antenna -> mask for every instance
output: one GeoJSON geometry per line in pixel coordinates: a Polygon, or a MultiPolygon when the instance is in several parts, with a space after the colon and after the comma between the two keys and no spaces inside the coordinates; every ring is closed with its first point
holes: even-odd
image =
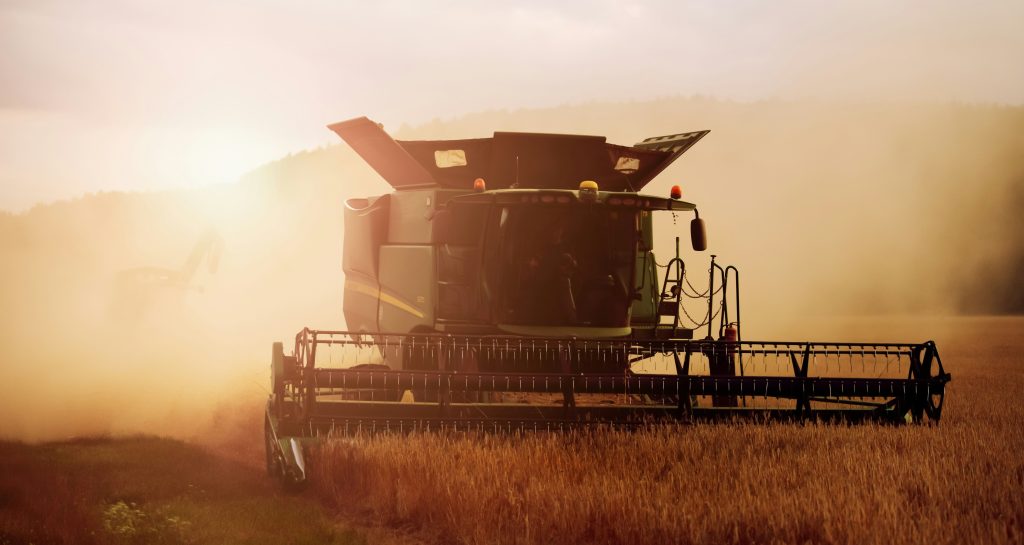
{"type": "Polygon", "coordinates": [[[512,184],[512,188],[518,188],[519,186],[519,156],[517,153],[516,157],[515,180],[513,186],[512,184]]]}

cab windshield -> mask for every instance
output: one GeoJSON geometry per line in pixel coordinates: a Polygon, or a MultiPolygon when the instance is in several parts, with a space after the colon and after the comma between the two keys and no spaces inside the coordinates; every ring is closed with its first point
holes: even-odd
{"type": "Polygon", "coordinates": [[[628,325],[638,234],[638,212],[596,206],[513,206],[492,208],[485,243],[485,269],[484,288],[496,311],[498,322],[515,325],[621,327],[628,325]]]}

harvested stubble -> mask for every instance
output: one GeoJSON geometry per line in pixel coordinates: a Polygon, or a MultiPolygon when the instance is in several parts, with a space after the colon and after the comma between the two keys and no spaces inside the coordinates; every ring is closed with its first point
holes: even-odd
{"type": "Polygon", "coordinates": [[[328,441],[317,458],[317,492],[340,511],[362,513],[385,524],[418,528],[427,537],[442,542],[481,543],[878,543],[1021,543],[1024,539],[1024,433],[1022,429],[1024,381],[1018,366],[1019,342],[990,348],[956,378],[941,427],[859,425],[855,426],[736,423],[669,427],[631,433],[605,430],[568,436],[528,435],[519,437],[414,435],[328,441]]]}

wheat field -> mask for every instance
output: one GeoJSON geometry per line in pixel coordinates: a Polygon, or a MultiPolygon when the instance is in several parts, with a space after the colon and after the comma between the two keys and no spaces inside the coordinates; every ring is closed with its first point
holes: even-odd
{"type": "Polygon", "coordinates": [[[570,435],[478,436],[429,434],[335,439],[324,444],[315,459],[314,493],[336,511],[386,526],[407,528],[426,541],[442,543],[842,543],[875,544],[926,543],[1024,543],[1024,432],[1022,426],[1024,319],[995,319],[970,321],[967,332],[940,346],[947,369],[954,373],[941,426],[913,426],[727,423],[664,427],[639,432],[595,431],[570,435]]]}

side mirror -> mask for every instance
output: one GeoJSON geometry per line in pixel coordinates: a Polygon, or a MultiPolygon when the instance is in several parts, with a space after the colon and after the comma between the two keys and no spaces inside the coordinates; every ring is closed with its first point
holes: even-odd
{"type": "Polygon", "coordinates": [[[692,246],[694,250],[699,252],[707,250],[707,243],[705,225],[703,220],[698,217],[691,220],[690,224],[691,240],[692,246]]]}

